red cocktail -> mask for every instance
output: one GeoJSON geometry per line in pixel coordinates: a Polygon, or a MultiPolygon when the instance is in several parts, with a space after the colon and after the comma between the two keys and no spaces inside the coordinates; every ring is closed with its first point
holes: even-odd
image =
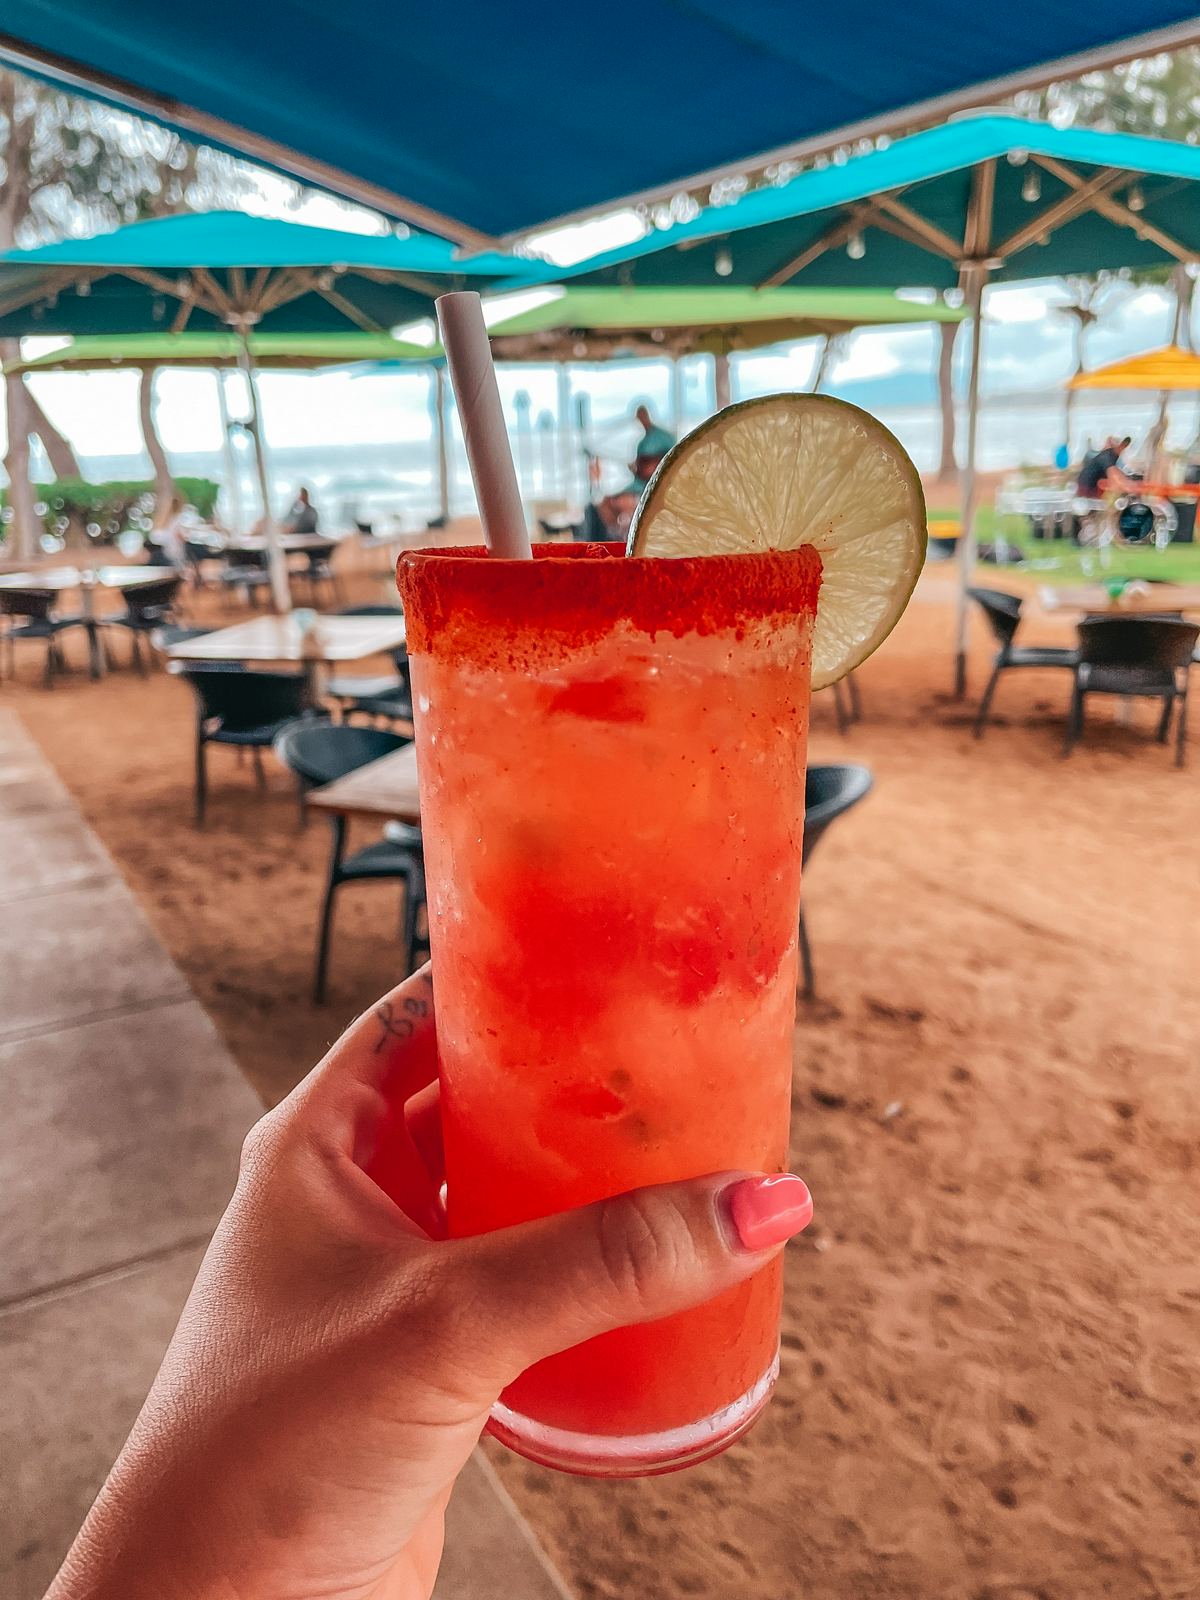
{"type": "MultiPolygon", "coordinates": [[[[403,556],[399,571],[408,622],[434,960],[451,1234],[470,1235],[582,1205],[636,1187],[730,1169],[777,1171],[785,1166],[790,1089],[811,639],[822,564],[814,550],[663,560],[631,559],[609,546],[539,547],[533,566],[460,550],[403,556]]],[[[612,1476],[664,1470],[713,1454],[747,1428],[767,1399],[776,1373],[781,1264],[775,1261],[743,1285],[686,1314],[605,1335],[540,1363],[511,1385],[493,1415],[492,1431],[520,1452],[551,1466],[612,1476]]]]}

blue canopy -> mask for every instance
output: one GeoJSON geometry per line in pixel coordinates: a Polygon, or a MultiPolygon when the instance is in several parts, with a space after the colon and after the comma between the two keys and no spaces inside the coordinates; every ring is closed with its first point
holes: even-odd
{"type": "Polygon", "coordinates": [[[132,223],[104,234],[0,254],[0,336],[204,331],[231,327],[285,333],[385,332],[400,323],[433,315],[433,298],[452,287],[519,287],[530,275],[531,263],[494,252],[466,259],[447,241],[419,233],[406,237],[364,235],[230,212],[208,212],[132,223]]]}
{"type": "Polygon", "coordinates": [[[989,280],[1036,278],[1200,259],[1200,148],[1161,139],[1073,128],[1061,129],[1011,116],[973,115],[906,137],[875,151],[798,175],[782,185],[757,189],[729,204],[708,206],[691,219],[546,277],[591,283],[675,287],[727,283],[767,288],[786,283],[848,287],[957,286],[968,257],[986,265],[989,280]],[[994,174],[990,226],[973,247],[966,235],[976,173],[987,163],[994,174]]]}
{"type": "Polygon", "coordinates": [[[163,4],[163,0],[7,0],[0,18],[0,49],[11,61],[366,200],[449,236],[500,235],[828,136],[933,120],[955,106],[1197,37],[1194,0],[1033,0],[1019,8],[964,8],[959,0],[929,0],[900,10],[883,0],[819,10],[772,0],[611,0],[602,6],[533,0],[503,8],[487,0],[459,0],[452,8],[344,0],[325,6],[306,0],[210,0],[202,7],[163,4]]]}

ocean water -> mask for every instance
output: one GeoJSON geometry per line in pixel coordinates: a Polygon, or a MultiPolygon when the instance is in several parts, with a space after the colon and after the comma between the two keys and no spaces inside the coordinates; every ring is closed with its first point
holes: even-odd
{"type": "MultiPolygon", "coordinates": [[[[391,443],[290,445],[284,437],[269,440],[272,492],[277,512],[289,503],[298,484],[307,484],[328,526],[340,529],[356,519],[377,523],[397,516],[408,527],[418,526],[437,511],[437,487],[432,428],[424,417],[406,419],[404,436],[391,443]]],[[[579,505],[587,494],[586,444],[601,459],[601,488],[611,490],[626,482],[638,430],[630,418],[630,397],[614,404],[610,395],[592,409],[586,432],[558,427],[548,411],[525,425],[532,413],[512,411],[511,437],[525,498],[563,499],[579,505]]],[[[992,400],[980,412],[979,462],[986,471],[1051,465],[1063,433],[1063,396],[1054,395],[992,400]]],[[[205,475],[223,483],[218,511],[231,526],[245,527],[260,514],[259,496],[247,443],[242,439],[234,482],[228,481],[220,451],[172,451],[172,467],[179,475],[205,475]]],[[[1157,417],[1157,396],[1140,399],[1083,394],[1076,401],[1072,446],[1077,456],[1087,440],[1099,441],[1109,433],[1132,434],[1136,445],[1157,417]]],[[[938,414],[933,406],[880,407],[877,414],[897,435],[923,471],[937,465],[940,432],[938,414]]],[[[83,471],[92,479],[149,476],[149,462],[143,454],[82,456],[83,471]]],[[[457,426],[451,429],[450,494],[452,515],[474,510],[474,495],[457,426]]],[[[1197,434],[1197,406],[1190,396],[1173,400],[1168,444],[1185,448],[1197,434]]],[[[683,428],[694,426],[708,412],[690,395],[683,428]]],[[[959,455],[965,441],[965,417],[959,417],[959,455]]],[[[845,386],[843,397],[855,400],[854,385],[845,386]]],[[[660,401],[654,408],[659,415],[670,415],[660,401]]]]}

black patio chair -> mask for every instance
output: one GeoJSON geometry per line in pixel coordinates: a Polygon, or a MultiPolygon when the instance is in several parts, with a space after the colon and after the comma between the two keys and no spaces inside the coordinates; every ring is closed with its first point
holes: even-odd
{"type": "Polygon", "coordinates": [[[60,641],[62,633],[74,627],[87,627],[86,619],[78,615],[63,616],[55,613],[55,592],[50,590],[0,588],[0,616],[6,620],[3,639],[7,647],[9,676],[16,676],[15,648],[19,642],[41,642],[45,647],[44,682],[47,688],[53,687],[54,673],[68,670],[60,641]]]}
{"type": "Polygon", "coordinates": [[[319,603],[318,585],[326,585],[334,604],[342,598],[341,582],[331,562],[337,547],[336,541],[331,540],[319,545],[313,545],[301,552],[305,559],[305,564],[296,575],[299,582],[307,583],[314,607],[319,603]]]}
{"type": "MultiPolygon", "coordinates": [[[[369,676],[333,676],[325,685],[325,695],[336,702],[340,719],[345,722],[359,714],[372,718],[412,723],[412,705],[407,652],[401,647],[390,653],[396,669],[393,674],[369,676]]],[[[341,616],[403,616],[401,606],[379,603],[344,607],[337,613],[341,616]]]]}
{"type": "Polygon", "coordinates": [[[1100,693],[1127,698],[1154,698],[1163,701],[1157,736],[1159,743],[1167,743],[1173,711],[1178,704],[1174,765],[1184,765],[1187,730],[1187,701],[1190,671],[1200,632],[1200,625],[1168,616],[1089,617],[1078,625],[1079,646],[1073,693],[1064,739],[1063,754],[1068,755],[1083,733],[1086,695],[1100,693]]]}
{"type": "MultiPolygon", "coordinates": [[[[403,976],[414,970],[419,912],[425,903],[425,879],[420,829],[400,823],[389,823],[382,839],[346,855],[347,818],[330,813],[332,840],[327,877],[320,910],[313,993],[315,1003],[324,1002],[329,949],[336,893],[342,884],[353,881],[401,881],[405,889],[401,924],[403,976]]],[[[348,727],[338,724],[293,725],[280,733],[275,742],[276,753],[307,788],[327,784],[411,742],[407,739],[384,730],[348,727]]]]}
{"type": "Polygon", "coordinates": [[[259,595],[270,590],[269,558],[266,550],[229,548],[223,554],[223,562],[219,575],[220,584],[228,596],[234,589],[241,589],[247,605],[257,606],[259,595]]]}
{"type": "Polygon", "coordinates": [[[193,586],[197,588],[205,587],[208,581],[205,569],[207,564],[217,565],[219,571],[223,563],[222,553],[206,540],[185,540],[183,547],[184,565],[193,586]]]}
{"type": "Polygon", "coordinates": [[[1076,651],[1065,647],[1017,646],[1014,641],[1021,620],[1022,598],[1007,592],[983,587],[970,587],[966,592],[980,606],[995,637],[998,647],[991,674],[983,694],[974,723],[974,736],[981,738],[999,678],[1004,671],[1024,668],[1067,669],[1073,671],[1076,663],[1076,651]]]}
{"type": "Polygon", "coordinates": [[[172,622],[176,595],[183,581],[183,574],[178,574],[125,592],[126,611],[122,614],[102,619],[102,626],[120,628],[128,631],[131,639],[132,663],[143,677],[146,669],[141,643],[144,638],[151,645],[155,635],[163,626],[172,622]]]}
{"type": "MultiPolygon", "coordinates": [[[[809,859],[824,833],[833,822],[863,799],[872,788],[873,780],[870,770],[860,765],[846,764],[832,764],[808,767],[805,787],[806,805],[802,854],[805,874],[809,859]]],[[[811,1000],[815,991],[814,968],[802,904],[799,922],[799,941],[804,997],[811,1000]]]]}
{"type": "Polygon", "coordinates": [[[227,664],[188,666],[178,675],[190,685],[196,697],[195,772],[195,825],[203,825],[207,800],[207,746],[212,743],[252,750],[259,789],[266,787],[261,751],[271,747],[278,734],[296,720],[321,718],[325,714],[312,705],[308,674],[303,673],[230,670],[227,664]]]}

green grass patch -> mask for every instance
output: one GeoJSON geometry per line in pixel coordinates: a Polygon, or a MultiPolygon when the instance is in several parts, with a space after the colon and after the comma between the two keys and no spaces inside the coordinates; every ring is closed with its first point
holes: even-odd
{"type": "MultiPolygon", "coordinates": [[[[999,535],[1022,551],[1023,559],[1018,567],[1002,568],[982,563],[976,572],[996,577],[1005,570],[1024,573],[1040,582],[1055,584],[1098,581],[1108,578],[1153,579],[1183,584],[1200,584],[1200,544],[1171,544],[1161,551],[1149,546],[1126,547],[1114,545],[1103,550],[1078,547],[1067,541],[1035,540],[1025,517],[998,514],[992,505],[980,506],[976,520],[977,540],[990,543],[999,535]]],[[[939,508],[929,511],[930,526],[934,531],[938,522],[957,520],[958,512],[939,508]]]]}

